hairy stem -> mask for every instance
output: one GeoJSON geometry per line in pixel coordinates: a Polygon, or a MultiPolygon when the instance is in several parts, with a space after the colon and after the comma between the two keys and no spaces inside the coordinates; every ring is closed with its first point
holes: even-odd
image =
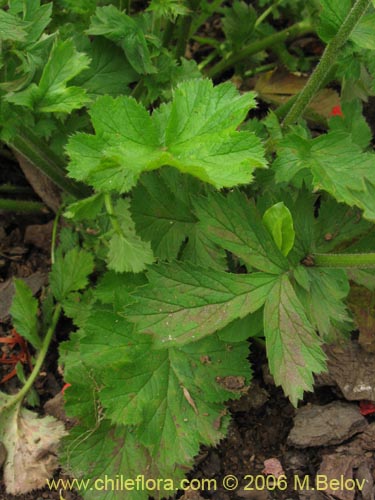
{"type": "Polygon", "coordinates": [[[313,266],[318,267],[343,268],[375,268],[375,253],[369,253],[361,254],[363,253],[351,254],[315,254],[311,255],[312,261],[313,266]]]}
{"type": "Polygon", "coordinates": [[[321,87],[321,82],[325,79],[327,74],[336,61],[338,52],[348,39],[352,31],[362,16],[366,11],[371,3],[371,0],[357,0],[335,36],[328,44],[319,63],[293,105],[283,122],[283,126],[286,127],[296,122],[302,115],[304,111],[314,96],[321,87]]]}
{"type": "Polygon", "coordinates": [[[34,201],[13,200],[9,199],[0,199],[0,211],[13,212],[39,213],[45,211],[46,211],[46,206],[42,203],[34,201]]]}
{"type": "Polygon", "coordinates": [[[210,78],[215,78],[217,77],[226,70],[230,68],[237,63],[253,55],[274,45],[278,44],[287,40],[292,39],[307,33],[313,31],[312,25],[310,21],[304,20],[293,25],[286,29],[268,36],[244,46],[241,50],[231,54],[225,59],[223,59],[209,70],[207,72],[207,76],[210,78]]]}

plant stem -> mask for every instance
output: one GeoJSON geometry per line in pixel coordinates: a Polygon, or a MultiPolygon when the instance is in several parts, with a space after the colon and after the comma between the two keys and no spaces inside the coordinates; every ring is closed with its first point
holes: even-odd
{"type": "Polygon", "coordinates": [[[106,193],[104,198],[105,202],[105,206],[108,214],[110,218],[113,229],[119,234],[122,236],[123,232],[120,225],[118,220],[114,212],[111,196],[109,193],[106,193]]]}
{"type": "Polygon", "coordinates": [[[63,210],[63,207],[60,207],[54,218],[52,230],[51,245],[51,264],[53,265],[55,262],[55,251],[56,247],[57,235],[58,225],[61,214],[63,210]]]}
{"type": "Polygon", "coordinates": [[[6,199],[0,199],[0,211],[13,212],[39,213],[48,210],[44,204],[39,202],[31,201],[16,200],[6,199]]]}
{"type": "Polygon", "coordinates": [[[31,188],[26,186],[19,186],[11,184],[2,184],[4,185],[0,185],[0,193],[13,194],[32,194],[33,192],[31,188]]]}
{"type": "Polygon", "coordinates": [[[283,0],[277,0],[274,4],[268,7],[257,19],[255,23],[255,28],[259,26],[272,12],[281,2],[283,0]]]}
{"type": "Polygon", "coordinates": [[[375,253],[364,253],[351,254],[315,254],[311,255],[314,267],[346,268],[375,268],[375,253]]]}
{"type": "Polygon", "coordinates": [[[301,116],[313,97],[321,86],[321,81],[324,80],[327,74],[336,60],[339,49],[344,45],[354,28],[371,3],[371,0],[356,0],[355,4],[348,14],[345,20],[336,34],[326,47],[322,57],[308,81],[296,100],[294,104],[284,120],[283,126],[286,127],[296,122],[301,116]]]}
{"type": "Polygon", "coordinates": [[[48,177],[59,187],[68,194],[78,199],[86,197],[91,194],[91,190],[86,186],[66,177],[64,161],[63,163],[46,144],[29,129],[19,131],[17,136],[9,143],[10,147],[21,154],[48,177]]]}
{"type": "Polygon", "coordinates": [[[164,30],[162,42],[163,46],[164,47],[168,48],[170,41],[172,38],[174,32],[175,26],[175,24],[170,20],[169,19],[164,30]]]}
{"type": "Polygon", "coordinates": [[[177,60],[178,60],[185,55],[186,47],[188,41],[190,36],[190,31],[193,20],[196,10],[199,5],[199,0],[189,0],[189,7],[191,11],[191,14],[182,17],[179,28],[178,37],[176,48],[175,56],[177,60]]]}
{"type": "Polygon", "coordinates": [[[12,405],[22,401],[32,387],[40,371],[46,356],[50,343],[61,313],[62,305],[58,303],[55,308],[52,318],[51,323],[43,340],[42,346],[38,354],[37,359],[31,374],[22,388],[17,394],[12,402],[12,405]]]}
{"type": "Polygon", "coordinates": [[[312,24],[308,19],[294,24],[288,28],[251,43],[235,53],[231,53],[226,59],[223,59],[209,70],[207,72],[207,76],[210,78],[216,78],[223,72],[234,65],[250,56],[268,48],[274,45],[282,42],[313,31],[312,24]]]}

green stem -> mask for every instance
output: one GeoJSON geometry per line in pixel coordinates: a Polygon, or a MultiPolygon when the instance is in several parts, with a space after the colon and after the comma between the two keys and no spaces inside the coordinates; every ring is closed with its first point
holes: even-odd
{"type": "Polygon", "coordinates": [[[33,194],[33,192],[31,188],[26,186],[19,186],[11,184],[2,184],[4,185],[0,185],[0,193],[10,194],[14,195],[15,194],[33,194]]]}
{"type": "Polygon", "coordinates": [[[57,239],[57,235],[58,225],[61,214],[63,210],[63,207],[60,207],[58,211],[55,216],[53,223],[51,241],[51,264],[53,265],[55,262],[55,252],[57,239]]]}
{"type": "Polygon", "coordinates": [[[229,54],[227,58],[222,60],[214,66],[206,73],[209,78],[215,78],[225,71],[233,66],[237,63],[276,44],[289,40],[310,32],[313,30],[311,22],[308,20],[304,20],[293,25],[288,28],[251,43],[245,46],[240,50],[234,53],[229,54]]]}
{"type": "Polygon", "coordinates": [[[277,0],[274,4],[267,8],[257,19],[255,23],[255,28],[259,26],[272,12],[281,2],[283,0],[277,0]]]}
{"type": "Polygon", "coordinates": [[[16,200],[6,199],[0,199],[0,211],[13,212],[39,213],[48,210],[44,204],[39,202],[31,201],[16,200]]]}
{"type": "Polygon", "coordinates": [[[25,384],[15,397],[15,398],[11,403],[12,406],[22,401],[32,387],[41,369],[47,353],[57,324],[61,314],[62,306],[61,304],[56,304],[54,312],[52,318],[51,323],[45,336],[43,340],[42,346],[38,354],[37,359],[31,374],[30,375],[25,384]]]}
{"type": "Polygon", "coordinates": [[[78,199],[86,197],[90,195],[91,191],[87,186],[78,183],[66,177],[65,166],[58,156],[38,137],[28,128],[20,132],[8,145],[29,160],[32,164],[40,170],[48,177],[59,187],[68,194],[78,199]]]}
{"type": "Polygon", "coordinates": [[[113,229],[119,234],[122,236],[123,232],[120,225],[118,220],[114,212],[111,196],[109,193],[106,193],[104,198],[106,210],[110,218],[113,229]]]}
{"type": "Polygon", "coordinates": [[[285,127],[289,126],[296,122],[302,115],[304,111],[316,93],[321,87],[321,83],[324,79],[337,59],[338,51],[346,42],[355,26],[371,4],[371,0],[356,0],[355,4],[348,14],[345,20],[336,34],[326,47],[322,57],[308,81],[296,100],[294,104],[284,120],[283,125],[285,127]]]}
{"type": "Polygon", "coordinates": [[[315,254],[311,255],[312,260],[314,266],[319,267],[342,268],[375,268],[375,253],[369,253],[363,254],[359,253],[355,254],[351,254],[315,254]]]}
{"type": "Polygon", "coordinates": [[[199,5],[199,0],[189,0],[189,7],[191,11],[191,14],[182,17],[180,23],[177,43],[176,48],[175,56],[177,60],[184,56],[186,50],[186,46],[190,36],[190,32],[193,20],[193,18],[196,14],[196,10],[199,5]]]}
{"type": "Polygon", "coordinates": [[[163,46],[164,47],[168,48],[174,32],[175,26],[175,24],[170,20],[169,19],[164,30],[162,42],[163,46]]]}

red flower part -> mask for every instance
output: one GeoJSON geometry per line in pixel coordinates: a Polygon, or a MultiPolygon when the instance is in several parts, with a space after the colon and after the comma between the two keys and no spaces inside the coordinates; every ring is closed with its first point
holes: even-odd
{"type": "Polygon", "coordinates": [[[72,385],[69,383],[65,383],[61,391],[62,394],[64,394],[66,389],[72,385]]]}
{"type": "Polygon", "coordinates": [[[365,400],[361,400],[359,405],[360,409],[360,413],[364,416],[372,414],[375,414],[375,405],[373,402],[365,400]]]}
{"type": "Polygon", "coordinates": [[[332,107],[331,111],[331,115],[333,116],[337,116],[344,117],[340,104],[336,106],[332,107]]]}

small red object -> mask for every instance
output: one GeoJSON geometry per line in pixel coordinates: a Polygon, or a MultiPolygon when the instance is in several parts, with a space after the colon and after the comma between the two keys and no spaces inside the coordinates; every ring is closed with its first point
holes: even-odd
{"type": "Polygon", "coordinates": [[[19,335],[15,329],[12,329],[7,337],[0,337],[0,343],[5,344],[0,355],[0,364],[13,365],[13,368],[0,380],[0,384],[5,383],[16,375],[16,366],[18,362],[28,365],[31,372],[32,370],[31,357],[28,349],[27,342],[19,335]]]}
{"type": "Polygon", "coordinates": [[[336,106],[332,107],[331,111],[331,115],[333,116],[337,116],[344,117],[340,104],[336,106]]]}
{"type": "Polygon", "coordinates": [[[360,413],[364,416],[372,414],[375,414],[375,405],[373,402],[365,400],[361,400],[359,405],[360,409],[360,413]]]}
{"type": "Polygon", "coordinates": [[[65,383],[61,391],[62,394],[64,394],[66,389],[72,385],[69,383],[65,383]]]}

